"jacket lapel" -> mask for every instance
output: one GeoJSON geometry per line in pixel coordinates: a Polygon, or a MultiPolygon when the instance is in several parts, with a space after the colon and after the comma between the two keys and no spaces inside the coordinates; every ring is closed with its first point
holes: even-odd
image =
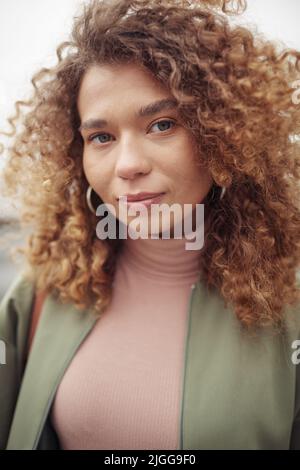
{"type": "Polygon", "coordinates": [[[43,310],[28,359],[22,382],[7,445],[7,450],[14,449],[36,449],[41,435],[57,388],[68,365],[74,356],[75,352],[94,325],[98,318],[92,310],[78,310],[71,304],[63,304],[55,300],[53,296],[49,294],[44,303],[43,310]]]}

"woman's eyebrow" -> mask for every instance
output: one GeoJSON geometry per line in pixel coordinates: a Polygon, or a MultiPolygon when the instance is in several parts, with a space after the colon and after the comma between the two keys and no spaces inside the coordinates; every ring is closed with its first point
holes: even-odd
{"type": "MultiPolygon", "coordinates": [[[[148,117],[167,109],[175,109],[178,105],[178,101],[174,98],[164,98],[166,99],[159,100],[149,104],[141,107],[136,114],[137,117],[148,117]]],[[[82,130],[93,129],[99,129],[104,127],[108,125],[108,121],[104,119],[98,118],[91,118],[81,124],[77,131],[81,132],[82,130]]]]}

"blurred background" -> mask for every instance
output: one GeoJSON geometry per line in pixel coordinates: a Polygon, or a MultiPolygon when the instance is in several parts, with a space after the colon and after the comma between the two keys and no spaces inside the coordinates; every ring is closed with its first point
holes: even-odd
{"type": "MultiPolygon", "coordinates": [[[[10,127],[5,119],[14,113],[14,102],[19,99],[26,99],[32,90],[32,86],[30,81],[33,74],[42,67],[49,67],[56,63],[55,49],[60,42],[68,39],[73,17],[77,15],[80,10],[81,5],[89,1],[74,0],[0,0],[0,56],[1,60],[0,77],[0,130],[10,131],[10,127]]],[[[246,25],[252,30],[262,33],[269,39],[276,40],[280,46],[300,49],[300,0],[248,0],[248,10],[238,18],[232,19],[232,22],[246,25]]],[[[5,159],[4,153],[0,157],[0,236],[12,232],[15,238],[3,247],[0,243],[0,302],[4,293],[16,274],[21,269],[21,265],[13,261],[10,254],[10,249],[21,243],[26,233],[20,231],[18,220],[18,210],[13,201],[5,199],[1,196],[1,172],[5,159]]],[[[4,145],[8,144],[4,137],[0,135],[0,142],[4,145]]]]}

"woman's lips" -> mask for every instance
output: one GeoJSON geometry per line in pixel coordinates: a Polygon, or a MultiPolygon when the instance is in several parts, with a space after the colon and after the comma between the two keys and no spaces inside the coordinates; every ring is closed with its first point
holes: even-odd
{"type": "Polygon", "coordinates": [[[133,201],[129,201],[122,198],[119,199],[120,202],[127,206],[132,206],[136,208],[140,206],[147,207],[151,206],[153,204],[158,204],[161,200],[165,193],[162,193],[158,195],[157,196],[148,198],[146,199],[133,201]]]}

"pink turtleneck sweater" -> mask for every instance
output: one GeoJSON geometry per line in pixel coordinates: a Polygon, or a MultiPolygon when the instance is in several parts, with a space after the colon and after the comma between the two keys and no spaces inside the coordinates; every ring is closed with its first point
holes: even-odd
{"type": "Polygon", "coordinates": [[[132,449],[179,449],[181,403],[184,366],[184,351],[188,317],[188,308],[192,285],[197,281],[199,274],[199,250],[185,250],[186,239],[128,239],[124,240],[124,246],[119,258],[113,286],[112,302],[80,346],[67,369],[57,390],[51,413],[51,420],[59,438],[62,449],[132,449]]]}

